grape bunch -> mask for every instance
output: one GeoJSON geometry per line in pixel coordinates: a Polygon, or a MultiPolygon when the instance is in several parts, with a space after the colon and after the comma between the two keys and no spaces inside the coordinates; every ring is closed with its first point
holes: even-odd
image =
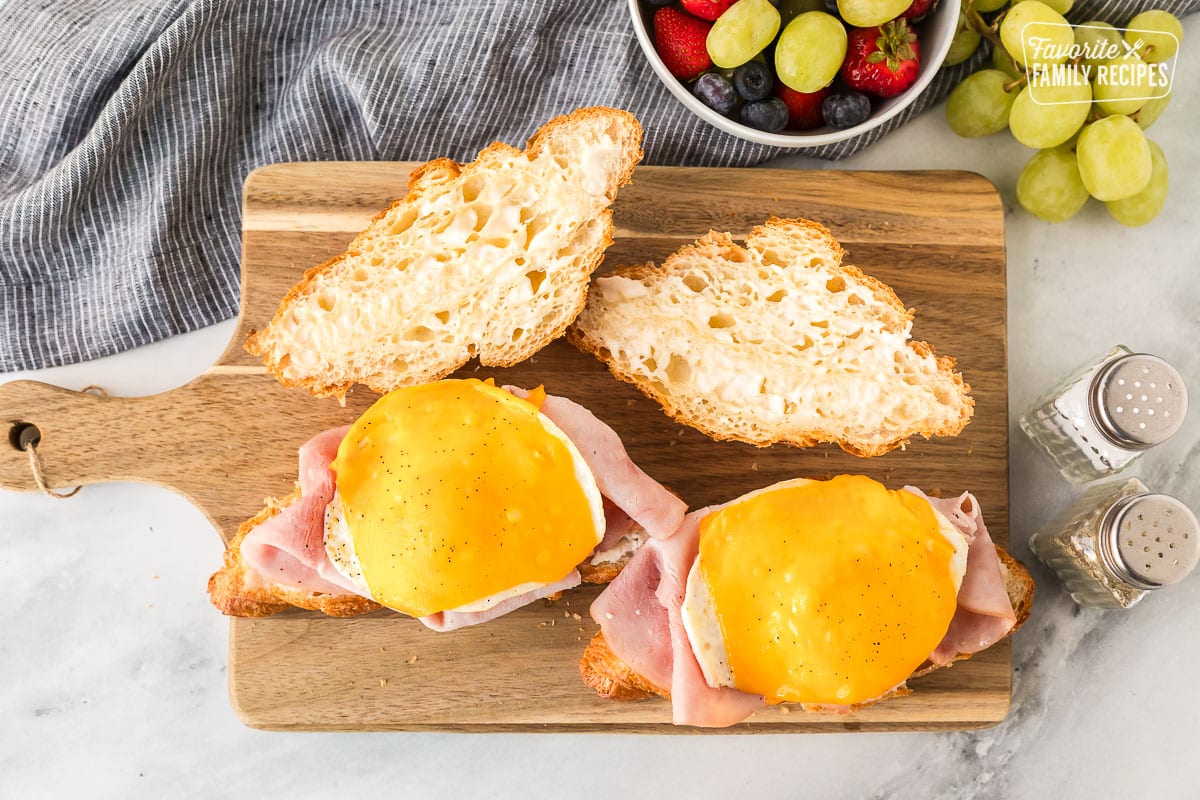
{"type": "Polygon", "coordinates": [[[1143,133],[1159,118],[1169,100],[1168,62],[1175,56],[1182,33],[1181,21],[1166,11],[1154,10],[1135,15],[1123,32],[1100,20],[1071,27],[1064,17],[1074,0],[1021,0],[1006,8],[1008,0],[966,0],[946,64],[965,62],[986,38],[993,47],[990,64],[966,77],[950,94],[946,107],[948,125],[961,137],[987,136],[1008,128],[1018,142],[1038,151],[1023,168],[1016,186],[1017,201],[1029,212],[1052,223],[1071,219],[1092,198],[1104,202],[1110,215],[1123,225],[1136,226],[1150,222],[1164,206],[1168,184],[1167,165],[1162,149],[1143,133]]]}
{"type": "Polygon", "coordinates": [[[934,8],[938,0],[642,0],[653,8],[654,44],[665,66],[705,105],[748,126],[766,131],[807,130],[828,126],[843,130],[866,122],[879,100],[904,93],[916,82],[920,68],[919,24],[934,8]]]}

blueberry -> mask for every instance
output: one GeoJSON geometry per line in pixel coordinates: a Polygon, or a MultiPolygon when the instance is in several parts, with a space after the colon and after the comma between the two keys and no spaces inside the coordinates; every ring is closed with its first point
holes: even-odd
{"type": "Polygon", "coordinates": [[[759,101],[769,96],[774,84],[774,77],[771,70],[763,63],[756,61],[750,61],[737,68],[733,74],[733,85],[738,94],[747,101],[759,101]]]}
{"type": "Polygon", "coordinates": [[[772,99],[748,103],[742,107],[740,116],[743,123],[751,127],[770,132],[783,130],[788,123],[789,113],[786,105],[780,98],[770,98],[772,99]]]}
{"type": "Polygon", "coordinates": [[[729,115],[736,106],[738,99],[733,87],[729,80],[719,73],[711,72],[702,75],[696,80],[692,91],[704,104],[722,114],[729,115]]]}
{"type": "Polygon", "coordinates": [[[838,6],[837,0],[824,0],[824,4],[827,12],[840,18],[840,12],[838,6]]]}
{"type": "Polygon", "coordinates": [[[666,6],[671,4],[675,0],[646,0],[647,5],[654,7],[661,7],[666,6]]]}
{"type": "Polygon", "coordinates": [[[824,99],[821,110],[826,123],[836,128],[843,129],[854,127],[867,120],[871,113],[871,107],[869,97],[859,92],[851,91],[839,94],[831,94],[824,99]]]}

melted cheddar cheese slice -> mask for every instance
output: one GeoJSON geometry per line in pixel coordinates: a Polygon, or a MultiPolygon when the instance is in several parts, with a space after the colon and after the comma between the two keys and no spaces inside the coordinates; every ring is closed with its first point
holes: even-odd
{"type": "Polygon", "coordinates": [[[447,380],[393,391],[382,397],[357,420],[342,441],[332,467],[336,476],[339,522],[348,532],[356,565],[373,600],[416,617],[458,608],[520,588],[560,581],[588,556],[603,536],[604,516],[596,482],[573,443],[536,408],[544,393],[535,392],[529,402],[479,380],[447,380]]]}
{"type": "MultiPolygon", "coordinates": [[[[752,494],[706,517],[701,521],[698,563],[704,604],[715,612],[721,642],[708,650],[724,651],[724,666],[735,688],[765,696],[768,701],[847,705],[878,697],[905,680],[928,657],[944,636],[956,609],[958,588],[965,568],[966,543],[947,521],[940,520],[927,501],[905,491],[890,491],[869,477],[846,475],[827,481],[792,481],[752,494]]],[[[706,626],[694,622],[688,627],[694,638],[706,626]]]]}

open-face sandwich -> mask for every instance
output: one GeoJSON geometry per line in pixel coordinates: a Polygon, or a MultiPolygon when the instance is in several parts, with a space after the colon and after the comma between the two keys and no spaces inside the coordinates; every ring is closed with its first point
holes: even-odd
{"type": "Polygon", "coordinates": [[[565,398],[472,380],[446,380],[392,391],[379,399],[351,425],[319,433],[300,449],[299,485],[291,497],[273,502],[238,530],[208,588],[214,606],[235,616],[264,616],[295,606],[348,617],[385,606],[415,617],[432,629],[445,630],[480,623],[581,583],[611,581],[645,538],[673,535],[683,519],[686,505],[631,462],[617,434],[583,407],[565,398]]]}
{"type": "Polygon", "coordinates": [[[888,698],[908,694],[907,679],[971,656],[1009,635],[1028,617],[1034,585],[1026,569],[992,543],[975,497],[967,493],[951,499],[931,498],[911,486],[894,492],[865,476],[842,475],[827,481],[790,480],[750,493],[728,503],[691,512],[673,537],[647,542],[593,604],[590,612],[601,628],[584,653],[580,666],[585,683],[609,699],[634,699],[656,695],[670,699],[676,724],[717,727],[739,723],[766,704],[795,703],[807,711],[847,713],[888,698]]]}

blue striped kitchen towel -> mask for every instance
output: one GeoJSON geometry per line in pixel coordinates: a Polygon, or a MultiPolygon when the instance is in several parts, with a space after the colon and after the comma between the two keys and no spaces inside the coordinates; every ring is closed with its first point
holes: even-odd
{"type": "MultiPolygon", "coordinates": [[[[337,2],[313,0],[7,0],[0,8],[0,372],[57,365],[103,356],[229,318],[238,306],[240,186],[253,167],[279,161],[345,159],[423,160],[442,155],[464,160],[493,140],[522,143],[542,121],[579,106],[602,104],[628,108],[643,121],[647,164],[752,165],[782,152],[724,135],[690,114],[660,85],[636,44],[622,0],[381,0],[337,2]]],[[[909,111],[859,139],[807,151],[814,156],[837,159],[858,151],[937,101],[983,57],[945,71],[909,111]]],[[[1070,15],[1075,20],[1100,17],[1120,24],[1147,6],[1190,13],[1200,0],[1082,0],[1070,15]]]]}

